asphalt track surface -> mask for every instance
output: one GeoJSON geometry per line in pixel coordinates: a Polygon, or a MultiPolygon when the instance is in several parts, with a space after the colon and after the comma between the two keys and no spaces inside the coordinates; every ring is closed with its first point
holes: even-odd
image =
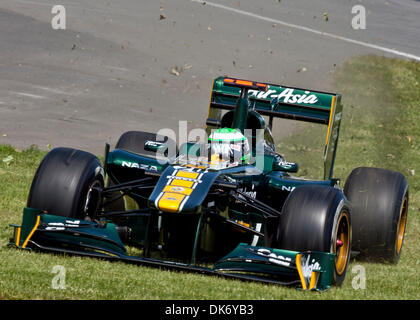
{"type": "MultiPolygon", "coordinates": [[[[420,60],[420,2],[413,0],[362,1],[344,0],[269,0],[259,1],[245,0],[223,1],[168,0],[154,1],[126,0],[115,1],[105,0],[1,0],[0,5],[0,143],[10,144],[18,148],[25,148],[33,144],[41,148],[64,146],[78,148],[101,154],[106,142],[113,145],[122,133],[129,130],[138,130],[155,132],[162,128],[178,129],[178,121],[187,121],[189,129],[204,127],[212,79],[220,75],[224,75],[325,91],[333,90],[332,75],[335,69],[348,58],[366,54],[375,54],[404,59],[420,60]],[[53,30],[51,22],[53,5],[62,4],[66,10],[66,30],[53,30]],[[366,9],[366,30],[352,29],[352,7],[361,3],[366,9]]],[[[278,135],[287,134],[291,127],[278,128],[278,135]]]]}

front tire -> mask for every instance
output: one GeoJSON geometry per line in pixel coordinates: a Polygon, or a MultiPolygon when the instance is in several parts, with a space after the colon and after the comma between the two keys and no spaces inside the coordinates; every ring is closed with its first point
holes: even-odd
{"type": "Polygon", "coordinates": [[[339,286],[344,281],[350,257],[351,237],[351,224],[350,211],[345,197],[339,189],[327,186],[311,185],[299,186],[289,195],[284,204],[277,234],[277,239],[278,247],[282,249],[297,251],[307,251],[309,250],[333,253],[336,255],[335,262],[335,268],[332,283],[339,286]]]}
{"type": "Polygon", "coordinates": [[[40,209],[54,215],[63,216],[71,218],[84,219],[87,215],[88,202],[92,194],[92,188],[96,187],[101,188],[104,186],[104,173],[99,159],[93,155],[84,151],[67,148],[55,148],[46,155],[40,164],[33,179],[27,203],[28,207],[40,209]]]}

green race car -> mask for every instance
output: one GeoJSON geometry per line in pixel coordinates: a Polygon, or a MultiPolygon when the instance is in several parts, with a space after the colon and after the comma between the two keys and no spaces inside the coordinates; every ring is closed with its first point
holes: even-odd
{"type": "Polygon", "coordinates": [[[20,248],[83,255],[164,268],[195,272],[232,278],[298,286],[305,290],[327,290],[332,284],[340,285],[344,280],[351,255],[396,263],[401,255],[408,209],[408,184],[403,174],[384,169],[363,167],[352,170],[342,189],[333,173],[342,112],[341,95],[224,77],[214,79],[206,125],[206,141],[188,141],[179,145],[170,137],[154,133],[131,131],[123,133],[113,151],[106,143],[104,163],[88,152],[67,148],[56,148],[50,151],[41,162],[33,180],[21,225],[15,225],[11,245],[20,248]],[[275,149],[275,143],[271,132],[274,117],[317,123],[328,127],[323,159],[324,165],[323,179],[318,181],[294,177],[299,164],[287,161],[275,149]]]}

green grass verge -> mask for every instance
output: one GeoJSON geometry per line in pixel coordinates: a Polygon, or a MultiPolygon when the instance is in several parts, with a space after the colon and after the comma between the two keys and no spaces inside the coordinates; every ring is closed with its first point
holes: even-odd
{"type": "MultiPolygon", "coordinates": [[[[344,110],[335,170],[335,176],[345,179],[353,168],[360,166],[371,166],[387,168],[402,172],[408,178],[410,189],[410,205],[407,231],[402,256],[398,265],[389,265],[352,261],[349,267],[346,279],[340,288],[334,287],[323,293],[303,292],[291,288],[222,279],[201,275],[173,272],[88,258],[36,253],[8,248],[7,244],[13,232],[8,223],[20,223],[22,210],[25,204],[31,181],[38,165],[45,153],[34,148],[22,151],[16,150],[10,146],[0,145],[0,299],[308,299],[420,299],[418,270],[420,266],[420,255],[415,245],[419,243],[420,211],[420,169],[418,165],[420,142],[420,128],[416,125],[420,120],[420,93],[417,89],[420,81],[420,64],[371,56],[352,59],[344,64],[335,76],[337,91],[343,94],[344,110]],[[66,267],[66,289],[53,289],[52,282],[55,275],[51,272],[56,264],[66,267]],[[357,281],[356,266],[363,266],[366,271],[366,288],[357,290],[351,285],[357,281]]],[[[300,162],[301,174],[310,177],[318,177],[323,168],[321,160],[325,135],[324,129],[309,125],[305,130],[279,143],[279,149],[291,161],[300,162]]]]}

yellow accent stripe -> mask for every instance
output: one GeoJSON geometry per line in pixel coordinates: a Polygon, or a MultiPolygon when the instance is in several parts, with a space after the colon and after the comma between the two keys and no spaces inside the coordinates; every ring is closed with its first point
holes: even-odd
{"type": "Polygon", "coordinates": [[[163,190],[163,192],[169,192],[178,193],[186,195],[190,195],[192,193],[193,189],[189,188],[186,188],[178,186],[167,185],[163,190]]]}
{"type": "Polygon", "coordinates": [[[22,248],[25,248],[28,242],[38,227],[40,222],[40,217],[38,214],[37,219],[35,225],[28,236],[24,242],[22,246],[22,248]]]}
{"type": "Polygon", "coordinates": [[[194,168],[203,169],[203,170],[208,168],[204,166],[195,165],[191,164],[187,164],[186,166],[185,164],[185,167],[189,167],[194,168]]]}
{"type": "Polygon", "coordinates": [[[158,208],[163,211],[168,212],[177,212],[181,203],[184,199],[187,196],[182,194],[177,193],[165,192],[160,199],[158,203],[158,208]]]}
{"type": "Polygon", "coordinates": [[[177,171],[179,172],[175,175],[178,177],[183,177],[192,179],[196,179],[198,177],[199,173],[186,171],[177,171]]]}
{"type": "Polygon", "coordinates": [[[328,128],[327,134],[326,141],[325,145],[329,144],[328,143],[330,131],[331,126],[333,121],[332,120],[332,116],[334,112],[334,108],[335,104],[336,96],[333,96],[332,98],[330,114],[328,128]]]}
{"type": "Polygon", "coordinates": [[[251,225],[243,221],[239,220],[238,222],[237,220],[237,223],[244,226],[249,228],[250,226],[251,225]]]}
{"type": "Polygon", "coordinates": [[[170,185],[174,186],[178,186],[190,188],[194,183],[194,181],[185,180],[177,179],[173,179],[170,185]]]}
{"type": "Polygon", "coordinates": [[[21,227],[17,227],[16,243],[17,248],[18,247],[20,242],[21,231],[21,227]]]}
{"type": "Polygon", "coordinates": [[[311,290],[315,287],[318,277],[319,273],[315,271],[313,271],[311,275],[311,278],[309,286],[309,290],[311,290]]]}
{"type": "Polygon", "coordinates": [[[296,255],[296,265],[299,276],[301,281],[303,291],[304,290],[308,289],[307,288],[305,279],[303,275],[301,263],[301,255],[300,253],[296,255]]]}

